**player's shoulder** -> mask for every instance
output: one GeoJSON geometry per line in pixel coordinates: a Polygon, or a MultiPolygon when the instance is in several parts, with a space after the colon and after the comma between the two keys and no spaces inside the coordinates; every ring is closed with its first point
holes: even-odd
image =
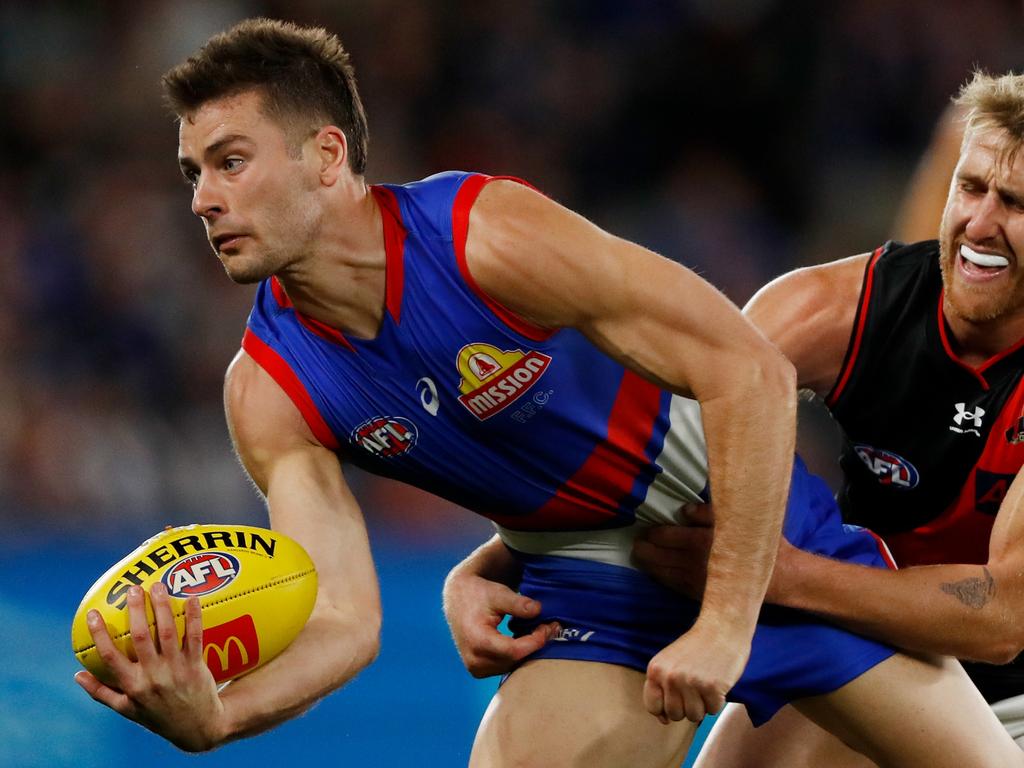
{"type": "Polygon", "coordinates": [[[828,262],[799,268],[780,277],[765,287],[777,293],[781,293],[791,300],[796,300],[801,296],[810,301],[818,297],[830,298],[834,302],[840,302],[846,299],[856,301],[866,283],[880,273],[886,274],[927,272],[938,268],[938,244],[936,240],[923,241],[909,244],[890,240],[872,251],[828,262]]]}
{"type": "Polygon", "coordinates": [[[421,179],[401,184],[384,184],[376,185],[390,201],[393,208],[392,212],[399,220],[407,233],[417,233],[429,239],[449,239],[452,233],[453,213],[460,199],[471,185],[466,183],[476,179],[488,177],[471,171],[451,170],[433,174],[421,179]]]}
{"type": "Polygon", "coordinates": [[[296,404],[270,372],[242,348],[235,356],[227,368],[224,384],[224,407],[229,429],[236,444],[253,446],[290,443],[318,443],[313,433],[296,404]]]}
{"type": "Polygon", "coordinates": [[[809,309],[816,306],[833,307],[847,300],[856,302],[865,268],[873,254],[865,253],[828,262],[801,267],[786,273],[770,282],[757,292],[747,305],[748,311],[767,305],[773,312],[787,311],[805,317],[809,309]]]}

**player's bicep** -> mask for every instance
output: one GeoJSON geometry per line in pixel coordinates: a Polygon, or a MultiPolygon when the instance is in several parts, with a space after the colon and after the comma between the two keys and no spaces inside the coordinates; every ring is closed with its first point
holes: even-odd
{"type": "Polygon", "coordinates": [[[731,355],[739,360],[763,354],[768,347],[763,338],[743,319],[737,307],[720,292],[686,268],[633,243],[611,235],[590,222],[529,189],[495,182],[485,187],[472,211],[466,251],[468,264],[478,284],[490,296],[536,324],[547,328],[574,327],[582,332],[607,354],[656,382],[678,392],[699,391],[704,380],[726,370],[731,355]],[[699,365],[710,354],[717,354],[721,367],[699,365]]]}

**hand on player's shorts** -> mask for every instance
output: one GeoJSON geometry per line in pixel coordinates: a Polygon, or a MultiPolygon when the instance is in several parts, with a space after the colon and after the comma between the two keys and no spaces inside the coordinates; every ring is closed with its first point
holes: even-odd
{"type": "Polygon", "coordinates": [[[166,588],[158,583],[150,592],[156,627],[155,638],[150,632],[147,621],[145,591],[135,586],[128,593],[129,624],[131,639],[137,661],[133,661],[116,647],[101,616],[96,612],[90,612],[88,626],[99,655],[114,678],[116,687],[107,686],[88,671],[76,673],[75,680],[92,698],[167,739],[183,750],[192,752],[206,750],[218,744],[222,737],[220,729],[224,711],[213,677],[203,660],[201,611],[198,599],[190,598],[185,605],[185,632],[180,644],[166,588]]]}
{"type": "Polygon", "coordinates": [[[475,677],[479,678],[508,673],[520,661],[540,648],[559,630],[556,622],[540,624],[531,634],[516,639],[502,633],[497,629],[506,614],[516,618],[529,619],[536,617],[541,609],[540,603],[517,593],[506,585],[486,579],[474,573],[465,572],[454,574],[446,581],[444,591],[444,610],[456,647],[467,670],[475,677]]]}
{"type": "Polygon", "coordinates": [[[646,709],[664,723],[686,719],[698,724],[707,714],[717,714],[724,706],[727,694],[739,679],[746,665],[750,651],[749,636],[744,641],[742,634],[734,636],[714,629],[698,621],[691,630],[655,655],[649,663],[643,691],[643,698],[646,709]]]}
{"type": "Polygon", "coordinates": [[[662,584],[688,597],[699,600],[703,594],[706,578],[706,569],[713,536],[713,527],[695,524],[690,526],[666,525],[646,529],[634,542],[633,555],[640,568],[662,584]]]}

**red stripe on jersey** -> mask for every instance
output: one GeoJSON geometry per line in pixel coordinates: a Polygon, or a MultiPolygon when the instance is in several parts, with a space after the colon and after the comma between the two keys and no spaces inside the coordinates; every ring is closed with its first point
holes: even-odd
{"type": "Polygon", "coordinates": [[[309,330],[324,339],[342,346],[354,352],[354,348],[341,331],[318,320],[303,314],[296,309],[276,276],[271,276],[270,281],[272,294],[280,307],[284,309],[292,309],[300,323],[309,330]]]}
{"type": "Polygon", "coordinates": [[[978,366],[974,367],[962,361],[953,350],[948,335],[947,326],[943,312],[944,298],[944,289],[940,294],[938,317],[938,324],[942,343],[945,351],[952,361],[966,370],[979,380],[985,390],[989,390],[989,385],[983,375],[985,371],[1008,356],[1013,354],[1024,346],[1024,336],[1011,346],[991,357],[978,366]]]}
{"type": "Polygon", "coordinates": [[[279,280],[276,276],[272,276],[270,280],[271,290],[274,297],[280,308],[285,309],[292,308],[292,303],[279,280]]]}
{"type": "Polygon", "coordinates": [[[630,494],[637,478],[648,465],[646,448],[651,439],[661,406],[661,389],[631,371],[626,370],[609,417],[607,437],[598,444],[584,463],[556,492],[545,504],[527,518],[501,515],[487,515],[496,522],[513,530],[566,530],[586,528],[608,522],[616,517],[620,503],[630,494]]]}
{"type": "Polygon", "coordinates": [[[490,310],[510,328],[525,337],[534,341],[543,341],[551,337],[555,331],[534,325],[492,298],[483,291],[473,277],[468,267],[465,251],[468,233],[470,211],[482,188],[491,181],[502,179],[514,181],[529,187],[534,188],[522,179],[509,176],[489,176],[477,174],[469,177],[464,181],[455,197],[452,210],[453,245],[459,270],[466,284],[490,310]]]}
{"type": "Polygon", "coordinates": [[[295,404],[316,438],[325,447],[331,450],[338,450],[340,446],[332,431],[323,418],[302,382],[284,359],[271,347],[247,327],[242,342],[242,347],[274,380],[295,404]]]}
{"type": "Polygon", "coordinates": [[[404,282],[404,245],[407,232],[402,223],[400,207],[395,194],[387,188],[371,185],[371,190],[381,210],[386,259],[386,290],[385,303],[388,311],[396,324],[399,323],[404,282]]]}
{"type": "Polygon", "coordinates": [[[863,338],[870,298],[873,286],[874,270],[885,246],[878,248],[873,254],[867,267],[857,317],[855,323],[855,328],[847,359],[837,383],[826,398],[826,403],[830,408],[837,402],[850,378],[859,353],[863,338]]]}
{"type": "Polygon", "coordinates": [[[879,535],[868,529],[863,529],[874,539],[880,554],[886,564],[890,570],[898,570],[898,567],[885,541],[879,535]]]}

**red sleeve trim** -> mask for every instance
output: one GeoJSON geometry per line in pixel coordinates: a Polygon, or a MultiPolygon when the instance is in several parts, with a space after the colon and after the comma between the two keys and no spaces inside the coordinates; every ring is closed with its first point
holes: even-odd
{"type": "Polygon", "coordinates": [[[883,252],[884,246],[875,250],[866,268],[864,281],[854,326],[853,335],[840,376],[836,384],[826,398],[826,405],[831,408],[838,401],[850,378],[861,348],[873,285],[875,267],[883,252]]]}
{"type": "Polygon", "coordinates": [[[283,357],[256,335],[251,329],[247,328],[243,336],[242,347],[274,380],[291,399],[300,412],[316,438],[326,448],[335,451],[339,450],[340,444],[320,413],[305,387],[283,357]]]}
{"type": "Polygon", "coordinates": [[[465,180],[455,197],[452,209],[453,244],[457,262],[461,275],[468,286],[489,309],[510,328],[525,337],[534,341],[544,341],[551,337],[556,331],[534,325],[492,298],[483,291],[472,276],[468,267],[465,250],[468,233],[470,211],[482,188],[489,182],[501,179],[514,181],[533,188],[530,184],[518,178],[509,176],[490,176],[475,174],[465,180]]]}

